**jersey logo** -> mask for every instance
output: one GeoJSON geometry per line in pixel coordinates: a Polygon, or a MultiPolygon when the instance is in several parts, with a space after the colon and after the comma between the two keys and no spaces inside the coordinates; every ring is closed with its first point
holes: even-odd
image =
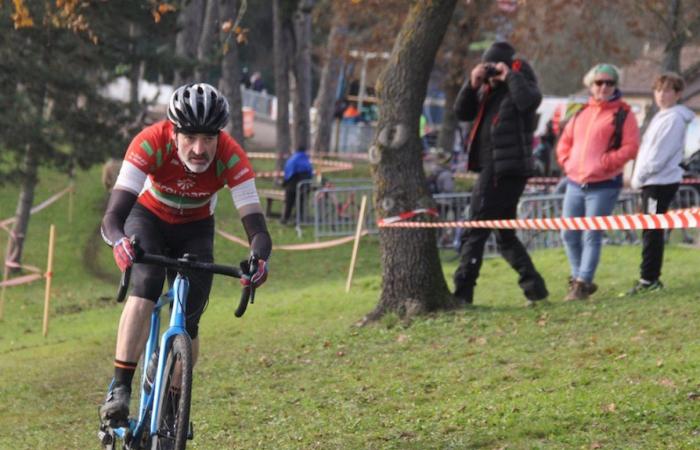
{"type": "Polygon", "coordinates": [[[184,191],[191,189],[195,184],[195,180],[194,180],[190,178],[181,178],[176,181],[178,188],[184,191]]]}
{"type": "Polygon", "coordinates": [[[248,168],[244,168],[234,176],[234,180],[237,180],[241,178],[241,177],[249,172],[249,170],[248,168]]]}
{"type": "Polygon", "coordinates": [[[135,153],[131,153],[128,155],[128,159],[129,159],[136,165],[140,167],[144,167],[148,164],[146,160],[139,155],[135,153]]]}

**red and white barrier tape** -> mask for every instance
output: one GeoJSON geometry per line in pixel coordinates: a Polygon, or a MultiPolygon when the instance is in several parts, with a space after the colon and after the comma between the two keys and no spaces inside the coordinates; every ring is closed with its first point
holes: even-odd
{"type": "Polygon", "coordinates": [[[396,216],[388,217],[381,219],[377,222],[380,227],[384,226],[388,226],[395,223],[414,217],[420,214],[425,214],[433,216],[438,218],[439,215],[437,210],[433,208],[419,208],[414,210],[402,213],[396,216]]]}
{"type": "Polygon", "coordinates": [[[7,287],[20,285],[27,284],[40,279],[44,277],[40,274],[30,274],[18,277],[6,280],[7,281],[0,281],[0,287],[7,287]]]}
{"type": "Polygon", "coordinates": [[[551,218],[487,220],[434,222],[405,222],[395,221],[388,224],[386,220],[377,222],[379,227],[388,228],[480,228],[503,229],[558,230],[628,230],[700,228],[700,208],[687,209],[671,211],[664,214],[634,214],[610,216],[551,218]]]}
{"type": "MultiPolygon", "coordinates": [[[[61,191],[55,194],[47,199],[41,203],[31,208],[30,215],[36,213],[46,208],[59,199],[64,195],[74,189],[74,186],[70,185],[61,191]]],[[[9,225],[15,222],[16,218],[12,217],[7,219],[0,221],[0,227],[8,231],[9,233],[9,225]]]]}

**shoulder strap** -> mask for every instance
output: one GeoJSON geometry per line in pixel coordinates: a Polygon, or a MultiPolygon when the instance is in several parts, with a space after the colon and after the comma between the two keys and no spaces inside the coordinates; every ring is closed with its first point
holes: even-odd
{"type": "Polygon", "coordinates": [[[613,117],[613,122],[614,130],[609,143],[608,150],[615,150],[621,147],[623,132],[623,127],[629,111],[629,108],[622,104],[616,112],[613,117]]]}

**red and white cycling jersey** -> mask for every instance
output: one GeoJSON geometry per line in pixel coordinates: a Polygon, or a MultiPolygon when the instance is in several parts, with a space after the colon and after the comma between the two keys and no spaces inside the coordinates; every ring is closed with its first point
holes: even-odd
{"type": "Polygon", "coordinates": [[[203,219],[213,214],[216,192],[226,185],[230,189],[256,177],[244,150],[230,135],[223,131],[219,133],[217,149],[213,161],[203,173],[194,173],[186,169],[178,156],[173,135],[173,125],[165,119],[142,130],[132,141],[127,150],[119,179],[117,183],[128,190],[141,191],[137,201],[167,223],[184,223],[203,219]],[[135,169],[147,175],[145,182],[142,174],[138,173],[135,169]]]}

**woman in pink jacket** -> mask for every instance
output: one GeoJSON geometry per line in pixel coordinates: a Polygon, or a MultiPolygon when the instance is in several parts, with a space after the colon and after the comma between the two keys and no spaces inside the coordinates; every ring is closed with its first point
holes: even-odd
{"type": "MultiPolygon", "coordinates": [[[[640,141],[638,126],[628,104],[621,100],[621,93],[617,87],[620,72],[612,64],[598,64],[587,73],[583,80],[590,91],[590,98],[587,104],[569,120],[557,145],[557,159],[567,178],[566,191],[562,214],[567,217],[602,216],[611,214],[623,185],[622,173],[625,163],[636,157],[640,141]]],[[[598,289],[593,280],[600,256],[602,231],[574,231],[564,230],[562,236],[571,268],[571,273],[566,301],[586,299],[598,289]]]]}

